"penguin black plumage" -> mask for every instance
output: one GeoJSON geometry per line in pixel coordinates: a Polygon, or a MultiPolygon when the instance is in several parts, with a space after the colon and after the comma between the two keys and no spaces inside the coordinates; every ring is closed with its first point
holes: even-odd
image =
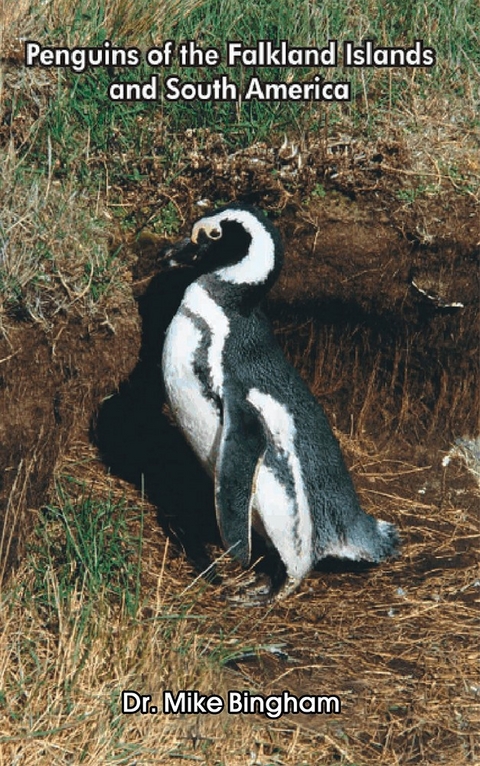
{"type": "Polygon", "coordinates": [[[168,251],[171,267],[187,261],[196,265],[196,277],[186,290],[180,306],[167,331],[162,362],[167,398],[176,421],[207,471],[214,478],[216,515],[224,544],[245,567],[250,562],[252,525],[257,526],[278,552],[288,574],[277,598],[291,593],[319,560],[328,556],[377,562],[396,554],[399,540],[395,526],[372,517],[362,510],[338,445],[323,410],[295,369],[288,363],[259,304],[276,279],[282,266],[283,250],[279,232],[259,209],[233,204],[195,222],[191,237],[168,251]]]}

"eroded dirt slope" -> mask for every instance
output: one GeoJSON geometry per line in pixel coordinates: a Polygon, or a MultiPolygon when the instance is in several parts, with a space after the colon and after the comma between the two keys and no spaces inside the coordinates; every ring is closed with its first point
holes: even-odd
{"type": "Polygon", "coordinates": [[[92,415],[104,396],[113,392],[121,381],[130,373],[137,359],[139,343],[139,323],[133,302],[129,300],[107,326],[102,320],[94,321],[79,316],[61,319],[41,325],[30,322],[9,323],[0,342],[0,545],[1,558],[0,575],[7,573],[23,554],[28,537],[35,523],[37,510],[46,501],[57,461],[78,438],[86,439],[92,415]]]}

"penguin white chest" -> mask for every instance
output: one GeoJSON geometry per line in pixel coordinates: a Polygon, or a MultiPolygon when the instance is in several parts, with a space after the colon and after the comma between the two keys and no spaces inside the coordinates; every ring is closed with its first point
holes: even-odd
{"type": "Polygon", "coordinates": [[[221,426],[219,413],[215,401],[221,399],[223,392],[222,354],[229,327],[228,319],[220,308],[202,287],[194,283],[187,290],[179,310],[168,328],[163,351],[162,366],[168,402],[181,429],[202,463],[209,472],[213,473],[217,457],[221,426]]]}

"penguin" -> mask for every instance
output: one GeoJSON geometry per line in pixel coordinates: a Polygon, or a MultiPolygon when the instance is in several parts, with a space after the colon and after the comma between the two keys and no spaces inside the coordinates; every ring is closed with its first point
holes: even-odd
{"type": "Polygon", "coordinates": [[[268,600],[284,598],[292,593],[320,560],[330,556],[377,563],[398,553],[399,537],[395,525],[372,517],[362,509],[337,441],[322,408],[302,378],[285,357],[260,304],[280,273],[284,253],[279,231],[258,208],[233,203],[196,221],[189,237],[167,251],[168,267],[190,265],[194,270],[192,280],[166,333],[162,361],[166,398],[179,427],[214,483],[215,511],[224,547],[246,568],[251,560],[253,526],[277,551],[287,574],[276,594],[268,594],[268,600]]]}

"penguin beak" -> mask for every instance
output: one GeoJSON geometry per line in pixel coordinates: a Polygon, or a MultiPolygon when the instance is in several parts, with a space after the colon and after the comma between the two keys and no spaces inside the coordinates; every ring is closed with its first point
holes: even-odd
{"type": "Polygon", "coordinates": [[[210,249],[212,242],[221,237],[221,232],[217,227],[208,228],[204,226],[201,227],[195,226],[192,232],[192,237],[184,239],[175,244],[167,246],[160,254],[159,259],[167,270],[188,267],[194,267],[210,249]]]}
{"type": "Polygon", "coordinates": [[[169,246],[160,253],[160,261],[166,266],[167,270],[185,267],[193,267],[199,256],[201,247],[189,238],[185,238],[177,243],[169,246]]]}

